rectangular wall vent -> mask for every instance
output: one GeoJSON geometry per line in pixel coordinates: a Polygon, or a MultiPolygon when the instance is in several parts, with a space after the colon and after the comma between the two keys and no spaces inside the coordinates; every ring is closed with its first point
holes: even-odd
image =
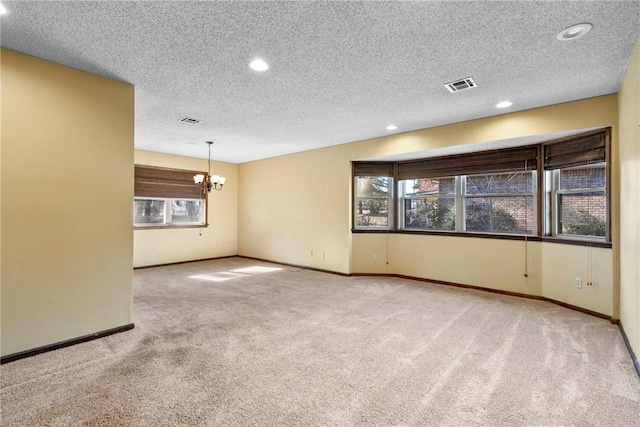
{"type": "Polygon", "coordinates": [[[445,84],[444,86],[452,93],[458,92],[460,91],[477,87],[477,85],[473,79],[473,78],[469,77],[464,79],[445,84]]]}
{"type": "Polygon", "coordinates": [[[192,124],[198,124],[202,121],[201,120],[188,117],[184,116],[186,117],[181,118],[180,121],[185,123],[192,124]]]}

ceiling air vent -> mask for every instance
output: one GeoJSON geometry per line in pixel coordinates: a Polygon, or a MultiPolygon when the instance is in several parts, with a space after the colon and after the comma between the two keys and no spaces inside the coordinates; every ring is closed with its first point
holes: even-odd
{"type": "Polygon", "coordinates": [[[477,87],[477,85],[471,77],[445,84],[444,86],[452,93],[458,92],[460,91],[477,87]]]}
{"type": "Polygon", "coordinates": [[[192,125],[198,124],[202,121],[200,120],[188,117],[184,116],[186,117],[181,118],[180,121],[189,124],[194,124],[192,125]]]}

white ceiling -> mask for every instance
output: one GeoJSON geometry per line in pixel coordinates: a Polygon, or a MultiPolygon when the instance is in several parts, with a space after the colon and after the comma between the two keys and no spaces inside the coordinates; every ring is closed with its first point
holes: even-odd
{"type": "Polygon", "coordinates": [[[237,163],[532,108],[617,92],[632,51],[640,33],[640,1],[494,1],[351,2],[145,1],[3,1],[10,13],[1,18],[1,46],[136,85],[136,120],[135,143],[136,149],[207,158],[206,140],[213,140],[212,159],[237,163]],[[556,41],[558,31],[581,22],[593,23],[593,30],[581,39],[565,42],[556,41]],[[451,94],[442,85],[465,77],[473,77],[479,88],[451,94]],[[247,64],[259,56],[271,65],[269,72],[256,73],[247,64]],[[191,126],[178,121],[185,116],[201,119],[203,123],[191,126]],[[502,111],[493,107],[501,100],[512,100],[513,106],[502,111]],[[391,133],[384,128],[391,122],[400,127],[391,133]]]}

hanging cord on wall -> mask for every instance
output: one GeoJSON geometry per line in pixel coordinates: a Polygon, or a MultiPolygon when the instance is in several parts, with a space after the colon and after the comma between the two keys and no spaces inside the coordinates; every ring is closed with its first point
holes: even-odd
{"type": "MultiPolygon", "coordinates": [[[[524,277],[528,279],[528,233],[527,235],[528,227],[528,199],[529,198],[525,197],[525,225],[524,248],[524,277]]],[[[527,161],[525,158],[525,162],[524,169],[526,173],[528,166],[527,161]]]]}
{"type": "MultiPolygon", "coordinates": [[[[586,253],[587,253],[586,257],[587,273],[587,286],[591,286],[591,243],[589,242],[586,253]]],[[[587,196],[587,212],[590,213],[592,212],[592,208],[591,204],[592,198],[587,196]]],[[[590,156],[587,161],[587,165],[590,166],[592,161],[592,157],[594,156],[594,149],[591,149],[590,156]]],[[[590,171],[592,169],[586,169],[590,171]]]]}
{"type": "MultiPolygon", "coordinates": [[[[392,210],[397,213],[397,209],[395,209],[395,203],[391,202],[391,200],[395,200],[395,191],[397,191],[397,183],[393,177],[391,184],[393,185],[387,185],[388,193],[391,197],[390,203],[388,205],[387,216],[388,214],[388,222],[387,227],[385,233],[385,266],[389,265],[389,242],[391,222],[393,217],[396,222],[396,215],[392,215],[392,210]]],[[[386,266],[384,270],[386,271],[386,266]]],[[[394,172],[394,176],[396,176],[394,172]]]]}
{"type": "Polygon", "coordinates": [[[388,191],[392,201],[394,202],[389,203],[388,210],[388,218],[389,223],[385,233],[386,237],[385,246],[385,266],[389,266],[389,244],[391,221],[392,217],[395,224],[393,225],[398,225],[399,217],[397,214],[398,212],[397,206],[395,202],[397,193],[399,191],[398,182],[396,181],[397,173],[397,167],[395,164],[392,171],[393,177],[390,183],[393,185],[388,185],[388,191]],[[392,216],[392,210],[395,213],[392,216]]]}
{"type": "Polygon", "coordinates": [[[589,243],[587,249],[587,286],[592,286],[591,271],[592,273],[591,258],[591,251],[592,246],[590,242],[589,243]]]}
{"type": "MultiPolygon", "coordinates": [[[[526,234],[525,235],[525,239],[524,249],[525,247],[524,254],[524,277],[528,279],[528,238],[526,234]]],[[[526,228],[526,223],[525,226],[526,228]]]]}
{"type": "MultiPolygon", "coordinates": [[[[592,262],[591,258],[592,254],[592,245],[589,241],[587,248],[587,257],[586,261],[587,267],[587,286],[592,286],[592,262]]],[[[587,160],[587,165],[590,166],[592,165],[593,161],[598,155],[594,147],[590,150],[590,155],[587,160]]],[[[589,214],[593,211],[592,198],[588,196],[587,201],[587,211],[589,214]]],[[[590,171],[592,169],[587,169],[590,171]]]]}
{"type": "Polygon", "coordinates": [[[389,235],[390,231],[388,227],[386,233],[386,239],[385,258],[385,265],[389,265],[389,235]]]}

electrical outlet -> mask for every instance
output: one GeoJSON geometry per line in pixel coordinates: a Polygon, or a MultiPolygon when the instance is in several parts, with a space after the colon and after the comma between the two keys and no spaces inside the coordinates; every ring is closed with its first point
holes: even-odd
{"type": "Polygon", "coordinates": [[[372,261],[374,262],[378,262],[378,254],[373,254],[372,257],[372,261]]]}
{"type": "Polygon", "coordinates": [[[313,256],[313,250],[310,250],[310,256],[313,256]]]}
{"type": "Polygon", "coordinates": [[[325,256],[325,252],[323,251],[321,254],[321,258],[323,258],[324,260],[325,256]]]}
{"type": "Polygon", "coordinates": [[[576,278],[575,281],[575,287],[579,289],[583,288],[582,287],[582,279],[580,278],[576,278]]]}

